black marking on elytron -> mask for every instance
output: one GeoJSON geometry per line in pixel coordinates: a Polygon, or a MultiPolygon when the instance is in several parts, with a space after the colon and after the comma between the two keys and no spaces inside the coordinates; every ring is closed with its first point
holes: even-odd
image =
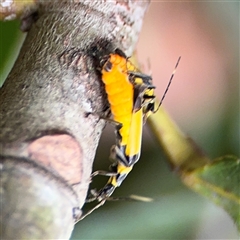
{"type": "MultiPolygon", "coordinates": [[[[101,189],[98,192],[94,193],[95,197],[98,201],[101,201],[106,199],[110,197],[108,196],[111,196],[116,188],[117,187],[119,187],[125,179],[127,177],[128,173],[123,174],[115,174],[117,175],[111,177],[116,178],[115,181],[118,184],[114,185],[112,183],[108,183],[101,189]]],[[[115,168],[116,172],[117,173],[117,167],[116,169],[115,168]]]]}
{"type": "Polygon", "coordinates": [[[116,187],[117,186],[112,185],[114,184],[109,183],[105,185],[104,188],[100,189],[98,193],[97,194],[96,199],[98,199],[98,201],[101,201],[108,198],[108,197],[112,195],[116,187]]]}
{"type": "Polygon", "coordinates": [[[126,145],[123,145],[119,146],[115,145],[112,149],[111,155],[112,157],[110,158],[114,159],[119,162],[123,165],[127,167],[131,167],[132,166],[139,160],[140,154],[141,153],[138,153],[132,156],[127,156],[125,153],[126,149],[126,145]]]}

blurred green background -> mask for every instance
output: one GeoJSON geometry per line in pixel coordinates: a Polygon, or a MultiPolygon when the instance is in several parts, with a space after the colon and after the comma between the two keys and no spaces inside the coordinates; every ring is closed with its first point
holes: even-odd
{"type": "MultiPolygon", "coordinates": [[[[146,15],[143,28],[137,48],[137,54],[145,72],[152,74],[154,83],[157,87],[157,96],[161,97],[178,57],[182,56],[175,78],[164,102],[164,106],[184,132],[192,137],[196,142],[212,159],[227,154],[234,154],[239,156],[239,34],[239,2],[194,2],[153,2],[146,15]],[[150,66],[146,67],[149,58],[150,66]]],[[[82,221],[75,228],[72,239],[237,239],[237,231],[232,221],[224,211],[185,187],[169,166],[154,138],[145,124],[144,128],[142,154],[141,158],[120,188],[115,191],[114,196],[126,196],[133,194],[154,198],[152,203],[122,201],[116,202],[109,202],[82,221]]],[[[0,82],[3,82],[15,59],[25,35],[20,32],[18,20],[11,22],[0,22],[0,82]]],[[[110,163],[108,159],[110,147],[115,143],[113,126],[107,126],[103,134],[98,149],[94,166],[94,170],[107,170],[110,163]]],[[[103,177],[95,177],[92,187],[100,188],[106,183],[107,179],[103,177]]],[[[87,204],[86,211],[93,205],[87,204]]]]}

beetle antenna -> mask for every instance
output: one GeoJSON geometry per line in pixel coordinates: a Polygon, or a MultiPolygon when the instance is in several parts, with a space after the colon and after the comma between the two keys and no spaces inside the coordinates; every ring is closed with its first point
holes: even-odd
{"type": "Polygon", "coordinates": [[[173,71],[167,86],[164,93],[158,106],[156,110],[155,109],[153,113],[156,113],[159,109],[162,104],[163,101],[165,97],[167,92],[168,92],[170,86],[173,78],[175,74],[177,68],[181,58],[181,55],[178,59],[178,60],[173,71]]]}

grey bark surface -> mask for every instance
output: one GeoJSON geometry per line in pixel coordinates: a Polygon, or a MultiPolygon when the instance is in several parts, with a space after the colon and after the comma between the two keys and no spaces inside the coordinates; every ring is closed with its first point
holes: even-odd
{"type": "Polygon", "coordinates": [[[1,239],[69,239],[74,225],[73,209],[83,206],[90,181],[93,160],[100,136],[106,122],[93,114],[85,114],[90,112],[103,113],[106,108],[106,97],[98,69],[101,58],[118,47],[125,51],[127,55],[131,55],[135,46],[142,23],[143,17],[148,5],[148,1],[132,1],[126,2],[116,1],[43,1],[38,3],[39,17],[37,21],[33,23],[28,33],[19,55],[12,70],[0,91],[0,143],[1,163],[0,167],[1,187],[1,210],[1,239]]]}

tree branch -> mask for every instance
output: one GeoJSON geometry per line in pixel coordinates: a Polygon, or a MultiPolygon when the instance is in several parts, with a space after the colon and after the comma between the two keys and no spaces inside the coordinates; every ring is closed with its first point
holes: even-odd
{"type": "Polygon", "coordinates": [[[85,114],[91,112],[103,113],[107,104],[103,85],[98,70],[101,58],[117,47],[123,49],[128,55],[132,54],[142,23],[142,19],[149,2],[135,1],[110,1],[96,1],[38,1],[38,20],[32,24],[15,65],[0,91],[0,131],[1,167],[3,202],[2,232],[4,239],[15,238],[20,239],[33,238],[46,239],[69,238],[74,222],[73,210],[83,205],[87,193],[93,160],[100,136],[105,123],[94,114],[85,114]],[[46,205],[51,208],[50,212],[42,210],[46,205]],[[39,229],[34,236],[32,229],[39,229]],[[43,220],[45,224],[39,224],[39,219],[43,220]],[[14,202],[10,199],[19,199],[14,202]],[[47,225],[49,230],[44,231],[47,225]],[[31,209],[35,209],[34,215],[31,209]]]}

